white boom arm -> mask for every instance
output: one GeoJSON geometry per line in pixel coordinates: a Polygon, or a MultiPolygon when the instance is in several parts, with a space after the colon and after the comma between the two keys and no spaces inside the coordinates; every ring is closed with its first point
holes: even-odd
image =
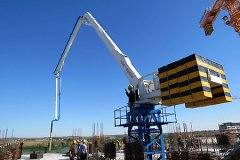
{"type": "Polygon", "coordinates": [[[71,35],[63,52],[56,68],[54,72],[55,76],[58,77],[60,76],[64,63],[65,60],[68,55],[72,45],[79,31],[81,26],[84,24],[93,27],[98,35],[104,43],[121,68],[125,73],[128,79],[133,86],[135,86],[138,84],[139,80],[141,77],[140,75],[134,67],[131,62],[127,55],[123,54],[122,52],[114,42],[108,35],[105,31],[98,23],[92,15],[88,12],[84,14],[84,16],[79,17],[75,25],[71,35]]]}
{"type": "Polygon", "coordinates": [[[49,150],[51,150],[51,148],[53,123],[54,121],[58,121],[60,118],[60,101],[61,93],[60,89],[61,87],[60,82],[61,72],[63,68],[64,64],[65,61],[68,55],[72,45],[77,36],[78,33],[82,25],[88,25],[94,28],[97,34],[101,39],[104,43],[121,68],[127,77],[130,83],[131,84],[137,89],[139,89],[140,100],[138,101],[141,103],[152,103],[152,98],[158,96],[159,94],[159,87],[158,89],[159,83],[158,78],[155,78],[150,81],[144,80],[142,79],[146,77],[141,77],[140,75],[134,67],[131,62],[127,55],[123,54],[122,52],[101,26],[98,23],[92,15],[88,12],[81,16],[79,17],[76,23],[68,41],[64,49],[60,59],[54,71],[54,73],[56,80],[56,87],[55,110],[55,114],[54,118],[51,122],[49,150]]]}
{"type": "Polygon", "coordinates": [[[88,25],[94,28],[97,34],[104,43],[127,77],[131,85],[132,85],[137,89],[139,89],[139,94],[140,98],[139,103],[158,103],[159,101],[153,98],[158,97],[159,97],[160,94],[158,77],[156,77],[156,74],[151,74],[155,76],[154,77],[153,80],[144,80],[142,79],[146,77],[141,77],[140,75],[134,67],[131,62],[128,56],[123,53],[105,31],[99,24],[92,15],[88,12],[81,16],[79,17],[76,23],[68,41],[66,45],[59,61],[56,68],[55,69],[54,74],[56,78],[56,91],[55,114],[55,121],[59,120],[60,116],[59,109],[60,111],[60,82],[61,72],[63,68],[64,64],[65,61],[68,55],[72,45],[77,36],[78,33],[82,25],[88,25]]]}

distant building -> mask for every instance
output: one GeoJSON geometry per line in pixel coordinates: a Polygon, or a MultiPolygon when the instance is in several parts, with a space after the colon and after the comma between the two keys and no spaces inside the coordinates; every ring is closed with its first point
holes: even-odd
{"type": "Polygon", "coordinates": [[[224,133],[227,134],[231,145],[232,144],[233,144],[237,142],[238,140],[239,142],[240,132],[240,123],[235,123],[230,122],[226,123],[223,123],[219,125],[219,129],[220,133],[224,133]]]}
{"type": "Polygon", "coordinates": [[[219,131],[223,133],[238,134],[240,134],[240,123],[235,123],[229,122],[227,123],[223,123],[219,125],[219,131]]]}

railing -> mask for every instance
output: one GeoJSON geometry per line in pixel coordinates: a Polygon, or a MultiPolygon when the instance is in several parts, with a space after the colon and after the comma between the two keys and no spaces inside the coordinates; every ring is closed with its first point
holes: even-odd
{"type": "Polygon", "coordinates": [[[158,74],[158,72],[154,72],[150,73],[141,77],[138,82],[138,84],[144,83],[143,84],[148,86],[144,87],[148,89],[148,92],[152,92],[156,90],[159,90],[160,88],[160,84],[158,74]]]}
{"type": "MultiPolygon", "coordinates": [[[[176,123],[177,121],[175,107],[156,106],[155,108],[149,109],[146,107],[139,107],[138,104],[135,104],[135,113],[136,121],[133,123],[141,123],[142,119],[142,115],[147,114],[147,116],[149,119],[149,123],[154,125],[155,124],[161,124],[176,123]]],[[[129,107],[128,106],[124,106],[124,107],[119,108],[114,111],[114,123],[115,127],[118,126],[125,126],[134,122],[131,122],[129,107]]]]}
{"type": "Polygon", "coordinates": [[[177,121],[175,106],[174,107],[158,106],[157,108],[156,106],[155,112],[157,111],[158,113],[153,113],[157,118],[159,123],[166,123],[164,124],[171,123],[176,123],[177,121]]]}
{"type": "Polygon", "coordinates": [[[119,108],[114,111],[114,123],[115,127],[117,126],[121,126],[127,123],[129,115],[129,110],[128,106],[124,106],[124,107],[119,108]]]}

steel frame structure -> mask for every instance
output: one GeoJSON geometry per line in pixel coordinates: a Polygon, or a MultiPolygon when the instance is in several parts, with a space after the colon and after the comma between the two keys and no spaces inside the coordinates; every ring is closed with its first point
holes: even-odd
{"type": "Polygon", "coordinates": [[[128,138],[129,142],[137,141],[141,143],[143,145],[144,149],[144,154],[146,155],[147,159],[147,160],[151,160],[153,159],[153,155],[158,154],[159,156],[160,154],[159,159],[164,160],[166,160],[165,148],[163,132],[162,126],[171,123],[177,123],[175,108],[174,106],[174,110],[170,113],[168,112],[166,107],[162,107],[158,108],[151,104],[135,104],[135,115],[133,120],[131,117],[133,115],[131,115],[127,106],[117,109],[114,112],[114,117],[115,127],[124,127],[128,128],[128,138]]]}

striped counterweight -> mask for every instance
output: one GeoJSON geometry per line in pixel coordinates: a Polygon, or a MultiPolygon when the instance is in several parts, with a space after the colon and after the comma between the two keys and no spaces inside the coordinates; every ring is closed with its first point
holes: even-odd
{"type": "Polygon", "coordinates": [[[227,82],[226,77],[224,73],[223,68],[220,64],[214,62],[195,54],[189,56],[182,59],[169,64],[158,69],[159,74],[161,94],[162,104],[167,106],[171,106],[185,103],[185,107],[192,108],[206,106],[211,105],[233,101],[232,100],[227,82]],[[209,74],[214,75],[221,78],[222,82],[222,85],[213,83],[208,78],[209,74]]]}

